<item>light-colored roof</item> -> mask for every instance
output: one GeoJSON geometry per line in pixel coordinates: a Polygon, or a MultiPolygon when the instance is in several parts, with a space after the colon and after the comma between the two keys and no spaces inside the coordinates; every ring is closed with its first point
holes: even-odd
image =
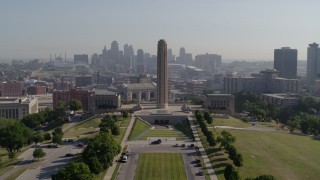
{"type": "Polygon", "coordinates": [[[98,95],[116,95],[116,93],[114,92],[102,89],[95,89],[94,91],[95,93],[93,94],[98,95]]]}
{"type": "Polygon", "coordinates": [[[123,84],[123,88],[124,87],[130,90],[134,90],[145,89],[155,89],[156,87],[156,85],[152,83],[134,83],[132,84],[123,84]]]}

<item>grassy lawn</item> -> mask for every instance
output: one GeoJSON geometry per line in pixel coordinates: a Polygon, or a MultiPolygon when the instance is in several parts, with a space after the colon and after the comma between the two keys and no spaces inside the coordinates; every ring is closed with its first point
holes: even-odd
{"type": "Polygon", "coordinates": [[[173,129],[151,129],[138,139],[141,140],[147,140],[148,137],[175,137],[177,141],[178,140],[183,140],[186,138],[180,134],[175,130],[173,129]]]}
{"type": "Polygon", "coordinates": [[[183,180],[187,179],[186,172],[185,168],[182,154],[166,153],[142,153],[139,158],[135,176],[135,180],[154,180],[152,179],[161,180],[183,180]]]}
{"type": "MultiPolygon", "coordinates": [[[[319,141],[314,140],[310,137],[293,135],[281,132],[254,131],[232,130],[227,130],[237,137],[235,145],[238,151],[242,154],[244,162],[244,166],[240,168],[240,173],[242,178],[253,177],[264,174],[269,174],[274,176],[278,179],[288,179],[292,180],[299,179],[318,179],[320,176],[320,160],[318,153],[320,150],[319,141]]],[[[224,169],[227,163],[234,164],[228,159],[228,155],[224,151],[211,147],[205,141],[204,145],[208,155],[218,176],[219,179],[224,179],[223,174],[224,169]]],[[[203,134],[199,135],[203,138],[203,134]]]]}
{"type": "Polygon", "coordinates": [[[138,119],[136,119],[135,123],[131,132],[129,136],[128,140],[133,140],[135,138],[144,131],[150,127],[151,126],[142,121],[138,119]]]}
{"type": "Polygon", "coordinates": [[[236,118],[229,116],[230,117],[226,119],[222,118],[213,118],[213,125],[218,126],[229,126],[243,128],[248,127],[251,125],[249,124],[244,122],[236,118]]]}
{"type": "Polygon", "coordinates": [[[23,173],[28,169],[34,168],[36,167],[24,167],[22,168],[18,168],[20,169],[16,170],[16,172],[7,177],[5,180],[15,180],[16,179],[23,173]]]}
{"type": "Polygon", "coordinates": [[[86,121],[82,122],[75,126],[67,130],[64,134],[64,138],[68,138],[79,137],[81,134],[81,137],[86,137],[91,136],[99,131],[95,128],[98,128],[100,123],[101,123],[101,119],[99,118],[94,118],[86,121]]]}
{"type": "Polygon", "coordinates": [[[16,158],[20,156],[26,149],[27,151],[27,148],[23,148],[21,151],[16,154],[14,159],[9,159],[7,150],[3,149],[0,149],[0,160],[1,158],[0,165],[0,175],[4,174],[6,172],[12,168],[19,162],[20,162],[20,160],[16,158]]]}

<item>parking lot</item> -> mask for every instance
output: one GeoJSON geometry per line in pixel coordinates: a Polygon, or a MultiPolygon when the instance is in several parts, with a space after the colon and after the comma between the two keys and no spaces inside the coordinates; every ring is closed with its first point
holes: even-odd
{"type": "Polygon", "coordinates": [[[48,145],[41,145],[41,146],[46,154],[44,161],[40,162],[32,162],[33,157],[32,154],[34,148],[31,148],[24,153],[23,155],[25,160],[20,163],[17,167],[25,166],[27,167],[32,165],[32,166],[36,165],[36,168],[26,170],[26,171],[17,178],[18,180],[37,179],[51,179],[51,174],[53,174],[57,173],[58,169],[64,166],[69,162],[72,157],[67,157],[66,154],[76,154],[81,152],[83,148],[77,147],[78,143],[73,143],[65,142],[64,144],[57,148],[56,148],[52,146],[48,147],[48,145]]]}

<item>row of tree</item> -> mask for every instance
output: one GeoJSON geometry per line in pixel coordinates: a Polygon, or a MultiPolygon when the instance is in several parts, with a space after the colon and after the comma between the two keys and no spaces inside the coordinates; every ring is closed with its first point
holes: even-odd
{"type": "Polygon", "coordinates": [[[292,133],[295,129],[300,128],[302,133],[306,134],[319,135],[320,131],[320,118],[317,113],[320,112],[320,101],[316,100],[314,97],[306,95],[302,96],[301,102],[297,105],[291,107],[285,107],[281,108],[276,106],[269,103],[262,102],[258,99],[258,95],[253,93],[241,93],[237,95],[237,99],[242,102],[242,110],[246,110],[252,115],[258,118],[258,120],[262,120],[271,121],[271,119],[277,120],[287,125],[292,133]],[[247,100],[242,99],[245,97],[247,100]]]}
{"type": "MultiPolygon", "coordinates": [[[[196,112],[195,110],[195,116],[198,123],[204,135],[205,135],[210,146],[215,146],[217,143],[215,139],[214,135],[211,130],[210,132],[209,130],[206,123],[205,123],[203,114],[202,113],[202,112],[197,110],[196,112]]],[[[206,118],[209,119],[207,116],[206,114],[206,118]]],[[[210,115],[209,115],[211,119],[212,119],[210,115]]],[[[207,112],[206,110],[205,112],[207,112]]]]}
{"type": "Polygon", "coordinates": [[[115,136],[120,134],[120,129],[118,125],[116,123],[118,120],[118,116],[116,115],[111,115],[113,116],[107,115],[100,121],[102,122],[99,124],[100,130],[101,131],[107,132],[111,132],[112,135],[116,135],[115,136]]]}
{"type": "Polygon", "coordinates": [[[24,116],[21,121],[23,123],[27,126],[32,129],[37,129],[41,127],[42,125],[47,124],[54,123],[60,125],[64,122],[65,122],[66,116],[66,110],[70,110],[74,111],[79,110],[82,108],[81,102],[77,100],[72,100],[67,104],[66,105],[62,102],[60,102],[58,106],[54,110],[47,108],[43,110],[38,113],[30,114],[24,116]]]}

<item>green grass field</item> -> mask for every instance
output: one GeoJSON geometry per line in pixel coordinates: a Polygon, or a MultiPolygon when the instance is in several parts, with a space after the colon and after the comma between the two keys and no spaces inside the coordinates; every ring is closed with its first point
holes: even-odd
{"type": "MultiPolygon", "coordinates": [[[[293,135],[282,132],[252,131],[236,130],[227,130],[237,137],[235,145],[238,151],[242,154],[244,162],[243,161],[244,166],[240,168],[240,173],[243,178],[250,177],[255,177],[264,174],[269,174],[274,176],[278,179],[288,179],[292,180],[299,179],[318,179],[320,176],[320,159],[318,155],[320,148],[319,141],[314,140],[310,137],[293,135]]],[[[207,143],[203,143],[207,150],[208,155],[219,178],[220,179],[224,179],[223,174],[224,169],[227,163],[233,164],[228,158],[228,155],[223,151],[219,150],[216,148],[209,147],[207,143]]]]}
{"type": "Polygon", "coordinates": [[[95,119],[90,119],[86,121],[82,122],[81,122],[77,125],[67,130],[64,134],[64,138],[71,138],[80,136],[83,137],[88,137],[92,136],[92,135],[97,133],[99,131],[95,128],[98,128],[100,123],[101,123],[101,118],[93,118],[95,119]]]}
{"type": "Polygon", "coordinates": [[[173,137],[177,139],[175,140],[183,140],[187,137],[180,135],[182,134],[179,134],[176,130],[172,129],[152,129],[150,130],[144,134],[138,139],[141,140],[147,140],[148,137],[166,137],[170,138],[173,137]]]}
{"type": "Polygon", "coordinates": [[[249,127],[250,125],[250,124],[243,122],[240,120],[233,117],[229,116],[230,117],[226,119],[222,118],[213,118],[213,125],[218,126],[229,126],[242,128],[249,127]]]}
{"type": "Polygon", "coordinates": [[[138,119],[136,119],[136,121],[130,134],[128,138],[128,140],[132,140],[136,138],[137,136],[150,127],[151,126],[142,121],[138,119]]]}
{"type": "Polygon", "coordinates": [[[135,180],[183,180],[187,179],[186,172],[185,168],[182,154],[166,153],[144,153],[140,155],[135,175],[135,180]]]}

